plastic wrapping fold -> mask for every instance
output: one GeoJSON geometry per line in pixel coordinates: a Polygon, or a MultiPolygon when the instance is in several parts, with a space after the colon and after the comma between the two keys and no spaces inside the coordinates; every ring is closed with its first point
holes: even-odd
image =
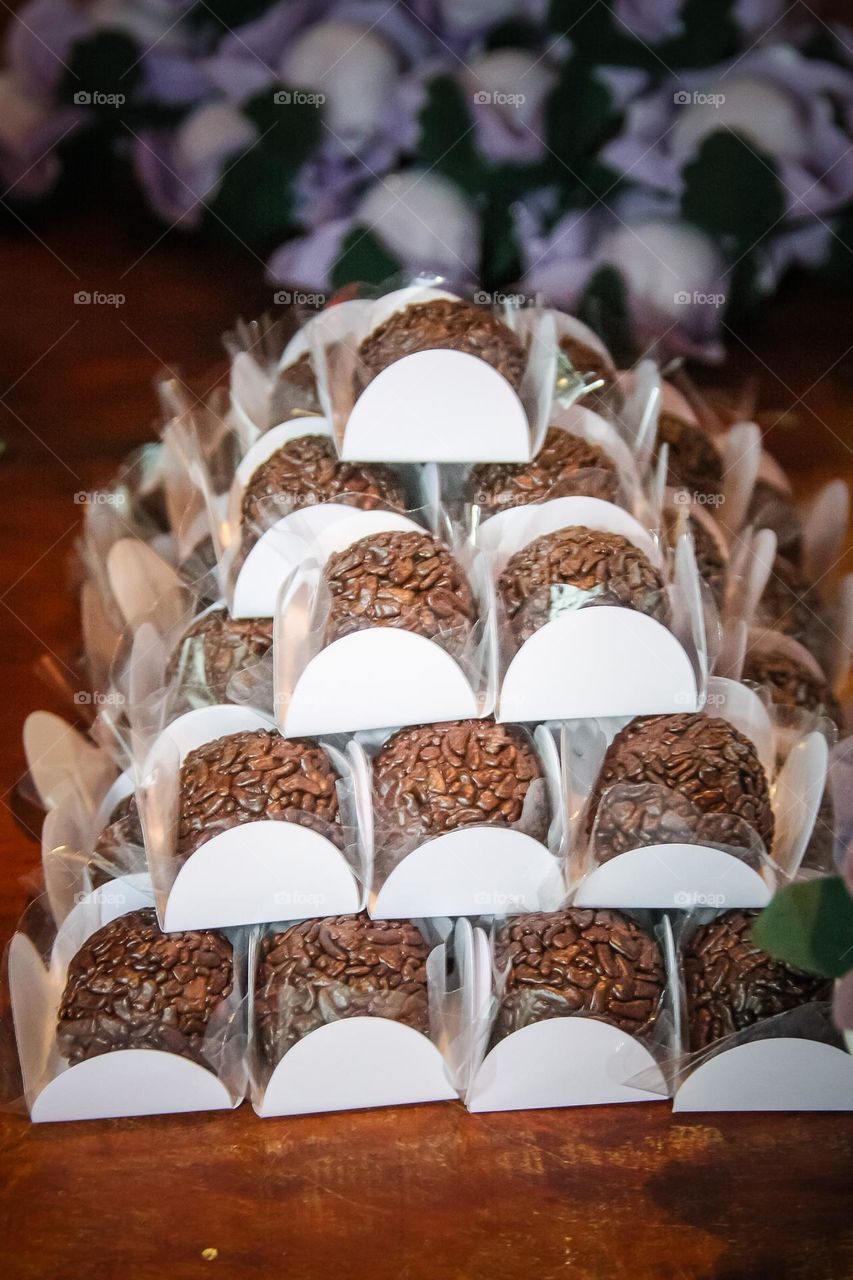
{"type": "Polygon", "coordinates": [[[495,924],[489,937],[481,927],[470,930],[466,958],[460,963],[465,976],[467,1029],[463,1058],[464,1100],[469,1111],[476,1112],[650,1101],[668,1096],[669,1084],[662,1065],[672,1058],[674,1046],[680,1042],[680,1012],[674,945],[667,916],[655,927],[646,916],[637,921],[657,938],[666,977],[651,1033],[640,1038],[592,1013],[573,1010],[568,1002],[531,989],[526,1011],[517,1010],[516,1027],[502,1036],[495,1032],[506,978],[495,966],[495,924]]]}
{"type": "MultiPolygon", "coordinates": [[[[66,1040],[59,1033],[58,1019],[69,965],[91,935],[118,918],[152,906],[151,888],[145,875],[121,878],[81,896],[59,926],[45,911],[28,913],[8,946],[6,961],[14,1029],[20,1065],[23,1101],[33,1121],[56,1121],[232,1108],[240,1103],[245,1091],[245,956],[239,936],[234,936],[230,967],[231,985],[206,1021],[204,1031],[183,1041],[154,1023],[131,1021],[123,1032],[121,1016],[81,1019],[78,1029],[66,1020],[66,1040]],[[161,1047],[138,1047],[132,1043],[148,1037],[161,1047]],[[92,1035],[94,1047],[87,1052],[85,1039],[92,1035]],[[104,1048],[110,1039],[122,1047],[104,1048]],[[66,1053],[78,1058],[72,1065],[66,1053]],[[161,1046],[175,1042],[175,1050],[161,1046]]],[[[97,990],[105,992],[86,1007],[107,1010],[108,973],[104,973],[97,990]]]]}
{"type": "MultiPolygon", "coordinates": [[[[536,761],[539,774],[527,785],[516,821],[466,822],[436,831],[425,830],[421,822],[376,803],[372,763],[390,734],[363,734],[349,746],[360,797],[359,815],[367,860],[372,868],[368,909],[372,917],[381,919],[416,915],[424,917],[499,914],[556,908],[566,897],[564,873],[565,833],[561,766],[553,732],[542,725],[533,733],[514,725],[515,751],[526,749],[536,761]]],[[[470,785],[466,771],[459,785],[470,785]]]]}
{"type": "Polygon", "coordinates": [[[509,722],[624,714],[662,713],[698,707],[705,690],[707,657],[701,592],[690,537],[681,537],[675,550],[673,576],[668,579],[657,536],[623,508],[592,497],[565,497],[505,512],[501,541],[487,550],[496,596],[499,682],[498,719],[509,722]],[[523,552],[539,538],[578,530],[577,574],[583,576],[608,553],[602,544],[612,535],[620,537],[621,572],[608,566],[609,581],[587,589],[570,582],[526,589],[525,582],[540,570],[534,565],[530,573],[523,552]],[[516,579],[505,574],[512,557],[516,579]],[[569,650],[573,661],[564,661],[569,650]]]}
{"type": "Polygon", "coordinates": [[[751,741],[767,781],[773,833],[772,848],[767,847],[755,825],[736,812],[705,812],[684,793],[657,782],[617,783],[598,796],[596,810],[591,807],[597,779],[607,748],[629,718],[569,723],[563,727],[562,755],[567,776],[570,841],[568,877],[575,906],[691,910],[701,907],[759,907],[765,905],[777,888],[798,875],[820,810],[828,759],[828,723],[804,720],[796,737],[778,728],[773,711],[752,688],[716,676],[709,681],[705,713],[724,718],[751,741]]]}
{"type": "MultiPolygon", "coordinates": [[[[451,1100],[458,1097],[458,1072],[465,1033],[462,986],[452,958],[455,948],[451,920],[412,921],[429,948],[424,975],[409,975],[405,957],[395,986],[368,984],[358,975],[349,982],[323,976],[308,978],[299,967],[291,978],[272,975],[282,932],[300,922],[291,921],[253,932],[250,944],[250,1040],[249,1055],[252,1103],[261,1117],[451,1100]]],[[[316,922],[321,945],[334,954],[334,942],[324,939],[325,921],[316,922]]],[[[395,965],[388,947],[381,951],[379,969],[395,965]]]]}
{"type": "Polygon", "coordinates": [[[331,554],[343,551],[369,534],[423,532],[423,526],[398,513],[356,511],[314,542],[315,560],[297,566],[280,593],[274,629],[274,692],[276,719],[284,736],[317,735],[485,716],[492,712],[495,694],[492,586],[482,555],[463,542],[447,548],[466,578],[473,598],[475,616],[464,621],[461,608],[452,607],[460,620],[443,621],[444,614],[434,613],[432,637],[393,625],[361,625],[360,609],[341,619],[341,628],[329,639],[332,598],[323,570],[331,554]]]}
{"type": "Polygon", "coordinates": [[[524,365],[516,388],[501,371],[476,355],[449,348],[418,350],[393,360],[375,373],[363,364],[362,343],[394,315],[415,304],[461,300],[458,295],[428,285],[414,284],[374,300],[357,300],[325,310],[304,330],[314,370],[321,409],[331,422],[342,459],[361,461],[418,462],[527,461],[538,451],[547,423],[556,366],[556,345],[552,318],[511,306],[504,308],[500,318],[524,344],[524,365]]]}

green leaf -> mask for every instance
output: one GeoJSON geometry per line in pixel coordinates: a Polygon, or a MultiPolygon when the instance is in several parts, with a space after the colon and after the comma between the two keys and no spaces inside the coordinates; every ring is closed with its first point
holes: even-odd
{"type": "Polygon", "coordinates": [[[119,120],[121,109],[131,97],[142,76],[141,51],[136,42],[124,32],[102,28],[96,35],[75,42],[69,54],[68,67],[64,73],[58,89],[60,100],[66,103],[87,106],[100,113],[119,120]]]}
{"type": "Polygon", "coordinates": [[[853,969],[853,900],[843,880],[836,876],[816,879],[786,887],[777,894],[755,923],[753,933],[756,943],[772,956],[804,971],[828,977],[839,977],[853,969]]]}
{"type": "Polygon", "coordinates": [[[786,207],[783,190],[773,161],[734,133],[717,130],[705,138],[695,159],[683,171],[684,188],[681,200],[681,211],[684,218],[705,230],[712,236],[729,238],[735,250],[741,252],[749,250],[783,217],[786,207]]]}
{"type": "Polygon", "coordinates": [[[600,266],[591,276],[577,307],[577,316],[598,334],[619,363],[621,359],[627,368],[633,354],[626,284],[620,272],[612,266],[600,266]]]}
{"type": "Polygon", "coordinates": [[[553,30],[564,32],[575,48],[592,62],[641,68],[660,76],[672,69],[710,66],[731,56],[738,51],[740,32],[731,16],[734,0],[685,0],[680,13],[681,29],[678,35],[655,44],[636,38],[614,16],[608,4],[589,4],[587,0],[551,0],[550,23],[553,30]]]}
{"type": "Polygon", "coordinates": [[[401,264],[391,256],[374,232],[356,224],[344,239],[341,250],[332,270],[331,277],[332,286],[335,290],[354,281],[367,283],[380,284],[401,271],[401,264]]]}
{"type": "Polygon", "coordinates": [[[545,133],[548,146],[559,167],[567,166],[570,171],[576,169],[582,157],[594,155],[613,130],[616,119],[613,99],[608,88],[594,73],[594,68],[576,58],[572,58],[562,66],[557,80],[547,98],[545,108],[545,133]]]}
{"type": "Polygon", "coordinates": [[[435,76],[428,86],[426,98],[419,114],[420,133],[417,154],[420,163],[455,182],[462,190],[472,194],[482,191],[486,178],[486,167],[477,149],[473,129],[473,119],[462,87],[449,75],[435,76]]]}

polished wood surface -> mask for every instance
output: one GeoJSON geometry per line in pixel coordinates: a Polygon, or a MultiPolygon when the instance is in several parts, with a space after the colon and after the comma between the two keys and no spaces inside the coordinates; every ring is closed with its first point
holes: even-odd
{"type": "MultiPolygon", "coordinates": [[[[233,1114],[38,1126],[10,1113],[1,1116],[3,1270],[11,1277],[86,1280],[90,1277],[325,1276],[379,1280],[557,1277],[847,1277],[853,1273],[853,1117],[825,1115],[672,1116],[666,1104],[471,1117],[456,1103],[416,1108],[260,1122],[246,1104],[233,1114]]],[[[246,254],[186,242],[173,232],[148,252],[160,229],[111,223],[95,208],[59,226],[11,223],[0,248],[4,301],[0,323],[0,510],[3,579],[0,588],[3,726],[0,742],[0,934],[6,942],[25,904],[38,859],[36,812],[14,790],[24,768],[19,731],[29,709],[60,704],[35,662],[46,651],[71,685],[79,637],[71,562],[82,508],[74,499],[108,478],[127,449],[150,438],[155,411],[151,380],[166,365],[201,389],[216,379],[220,333],[238,313],[253,315],[272,303],[259,264],[246,254]],[[119,307],[74,303],[78,290],[125,294],[119,307]]],[[[731,389],[753,371],[760,377],[760,408],[769,443],[804,493],[831,474],[853,475],[853,334],[845,300],[794,287],[748,331],[731,336],[732,364],[714,379],[731,389]]]]}

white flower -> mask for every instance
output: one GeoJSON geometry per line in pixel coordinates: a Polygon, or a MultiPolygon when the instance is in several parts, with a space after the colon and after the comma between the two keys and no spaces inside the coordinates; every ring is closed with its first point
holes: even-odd
{"type": "Polygon", "coordinates": [[[438,175],[405,172],[390,175],[378,182],[369,190],[356,211],[355,223],[370,227],[388,247],[398,260],[417,269],[430,269],[457,279],[476,272],[479,249],[479,223],[474,207],[454,184],[438,175]]]}
{"type": "Polygon", "coordinates": [[[323,117],[330,130],[346,145],[357,149],[372,137],[378,129],[399,74],[398,60],[395,51],[379,34],[355,23],[330,21],[318,24],[304,32],[289,48],[280,63],[279,72],[284,83],[324,94],[323,117]]]}
{"type": "Polygon", "coordinates": [[[769,154],[793,161],[801,161],[805,156],[808,143],[808,130],[796,99],[771,81],[752,76],[732,75],[707,83],[697,101],[685,106],[679,113],[670,137],[672,153],[684,157],[692,155],[706,136],[718,129],[728,129],[738,133],[769,154]]]}
{"type": "Polygon", "coordinates": [[[717,295],[726,264],[711,239],[699,230],[682,222],[665,219],[651,219],[628,226],[618,226],[603,237],[598,248],[598,260],[618,268],[626,281],[634,304],[640,308],[645,306],[662,316],[682,319],[687,296],[692,306],[694,297],[717,295]]]}
{"type": "Polygon", "coordinates": [[[193,175],[210,174],[208,192],[216,185],[225,160],[230,156],[246,150],[255,141],[256,129],[250,120],[229,103],[220,101],[207,104],[191,112],[180,125],[175,136],[174,158],[177,172],[187,180],[193,175]]]}

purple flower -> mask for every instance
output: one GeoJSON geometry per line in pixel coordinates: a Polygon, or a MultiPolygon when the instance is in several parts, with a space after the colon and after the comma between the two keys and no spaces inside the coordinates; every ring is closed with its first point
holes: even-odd
{"type": "Polygon", "coordinates": [[[479,263],[480,237],[479,219],[473,205],[455,185],[439,175],[410,171],[389,175],[371,185],[349,217],[333,219],[276,250],[267,267],[270,279],[328,291],[332,269],[347,235],[357,228],[372,232],[407,275],[429,270],[455,281],[475,279],[479,263]]]}
{"type": "Polygon", "coordinates": [[[680,35],[683,29],[681,18],[683,0],[661,0],[657,3],[649,3],[649,0],[615,0],[612,11],[617,27],[623,28],[622,34],[626,33],[644,43],[655,44],[680,35]]]}
{"type": "MultiPolygon", "coordinates": [[[[853,970],[842,977],[836,985],[833,1006],[833,1015],[837,1026],[847,1033],[853,1033],[853,970]]],[[[849,1045],[850,1051],[853,1052],[853,1045],[849,1045]]]]}
{"type": "Polygon", "coordinates": [[[225,168],[256,140],[257,130],[253,123],[229,102],[215,101],[195,109],[174,132],[150,131],[136,139],[133,155],[135,170],[151,205],[160,216],[171,223],[194,226],[200,222],[205,204],[215,197],[225,168]]]}
{"type": "Polygon", "coordinates": [[[794,220],[824,216],[853,199],[853,163],[847,134],[836,117],[853,109],[853,77],[843,68],[804,57],[788,44],[757,49],[732,65],[682,74],[631,104],[622,133],[603,149],[602,158],[611,167],[656,190],[677,196],[681,193],[683,168],[695,157],[704,139],[716,130],[731,130],[775,162],[787,198],[788,216],[794,220]]]}
{"type": "Polygon", "coordinates": [[[6,66],[13,74],[21,92],[46,102],[54,96],[67,69],[74,43],[92,34],[94,26],[90,11],[65,0],[33,0],[10,19],[5,46],[6,66]]]}

